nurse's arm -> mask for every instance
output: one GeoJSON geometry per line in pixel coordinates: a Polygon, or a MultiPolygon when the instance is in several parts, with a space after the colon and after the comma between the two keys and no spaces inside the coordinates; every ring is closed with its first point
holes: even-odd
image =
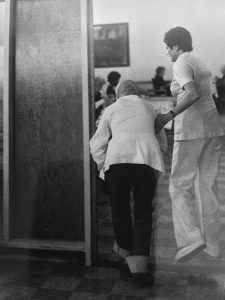
{"type": "Polygon", "coordinates": [[[197,101],[199,100],[200,96],[198,90],[194,81],[191,81],[184,85],[183,88],[185,92],[183,95],[181,100],[177,106],[171,111],[165,114],[158,114],[155,123],[155,130],[157,134],[167,123],[173,119],[179,114],[186,110],[187,109],[197,101]]]}
{"type": "Polygon", "coordinates": [[[198,100],[200,99],[200,95],[197,88],[195,83],[193,82],[195,81],[190,81],[192,82],[189,82],[183,86],[183,90],[185,90],[185,92],[182,97],[181,101],[179,103],[173,110],[173,112],[175,116],[181,113],[191,106],[192,105],[198,100]]]}

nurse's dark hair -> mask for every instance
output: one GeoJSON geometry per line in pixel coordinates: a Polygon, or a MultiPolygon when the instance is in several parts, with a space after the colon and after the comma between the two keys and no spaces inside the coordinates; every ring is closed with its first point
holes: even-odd
{"type": "Polygon", "coordinates": [[[192,38],[190,33],[187,29],[178,26],[171,29],[167,32],[166,32],[164,37],[164,41],[167,46],[172,49],[174,45],[175,46],[178,46],[179,49],[184,51],[185,52],[190,52],[193,50],[192,43],[192,38]]]}

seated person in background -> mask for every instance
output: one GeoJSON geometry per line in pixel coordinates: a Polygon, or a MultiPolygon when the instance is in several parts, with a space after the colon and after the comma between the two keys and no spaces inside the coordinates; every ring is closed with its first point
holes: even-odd
{"type": "MultiPolygon", "coordinates": [[[[111,205],[112,219],[116,242],[114,246],[114,251],[120,258],[121,264],[123,271],[125,266],[130,273],[130,277],[142,284],[146,280],[151,280],[154,273],[148,269],[148,260],[150,248],[152,229],[152,213],[153,211],[152,202],[155,195],[158,178],[160,173],[164,173],[165,169],[159,141],[157,139],[154,129],[154,124],[156,116],[154,109],[151,103],[145,99],[139,97],[138,89],[134,81],[129,80],[125,80],[118,85],[117,92],[117,101],[105,109],[96,132],[90,141],[90,150],[100,172],[100,178],[104,179],[106,183],[111,205]],[[130,205],[130,194],[132,187],[134,196],[134,224],[132,220],[130,205]]],[[[163,148],[167,142],[165,132],[161,131],[163,148]]]]}
{"type": "Polygon", "coordinates": [[[106,88],[106,94],[108,98],[109,104],[109,105],[116,101],[116,87],[118,84],[121,77],[121,75],[120,73],[116,71],[113,71],[109,73],[107,77],[108,82],[108,86],[106,88]]]}
{"type": "Polygon", "coordinates": [[[169,82],[164,80],[164,78],[163,78],[165,74],[165,68],[161,66],[160,66],[156,68],[156,74],[154,78],[152,79],[152,83],[154,88],[155,94],[156,95],[160,96],[161,95],[171,96],[170,88],[169,86],[169,82]]]}
{"type": "Polygon", "coordinates": [[[100,77],[95,77],[94,82],[94,86],[95,108],[95,118],[96,122],[97,122],[105,106],[105,99],[104,99],[101,91],[103,86],[106,82],[103,77],[98,76],[100,77]]]}
{"type": "Polygon", "coordinates": [[[219,100],[219,102],[225,102],[225,65],[224,65],[220,68],[221,74],[222,72],[222,76],[221,78],[217,78],[216,82],[216,86],[219,100]]]}

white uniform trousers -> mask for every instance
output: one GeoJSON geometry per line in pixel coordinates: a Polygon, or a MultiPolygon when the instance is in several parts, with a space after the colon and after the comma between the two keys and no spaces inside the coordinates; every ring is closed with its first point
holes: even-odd
{"type": "Polygon", "coordinates": [[[217,194],[216,177],[222,149],[220,138],[216,138],[200,139],[196,140],[176,141],[174,143],[172,165],[169,190],[172,201],[172,208],[175,236],[178,249],[195,243],[201,241],[205,242],[206,246],[206,251],[213,256],[218,256],[220,251],[220,241],[219,206],[217,194]]]}

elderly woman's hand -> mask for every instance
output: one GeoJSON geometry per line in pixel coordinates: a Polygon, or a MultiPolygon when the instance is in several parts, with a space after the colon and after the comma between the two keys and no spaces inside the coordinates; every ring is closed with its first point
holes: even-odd
{"type": "Polygon", "coordinates": [[[155,120],[155,130],[156,134],[159,133],[159,132],[167,123],[173,119],[173,117],[171,113],[167,113],[165,114],[158,114],[155,120]]]}

